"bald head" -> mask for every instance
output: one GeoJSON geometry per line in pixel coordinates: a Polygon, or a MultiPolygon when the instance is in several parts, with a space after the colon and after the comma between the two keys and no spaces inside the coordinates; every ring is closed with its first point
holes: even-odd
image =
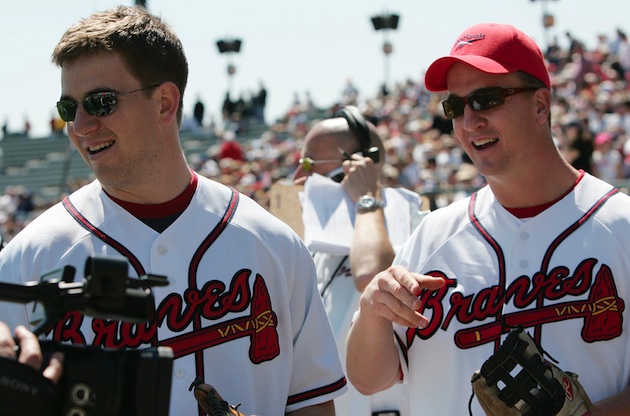
{"type": "MultiPolygon", "coordinates": [[[[343,117],[338,117],[320,121],[313,126],[306,136],[304,148],[302,154],[307,151],[309,146],[314,144],[318,147],[327,147],[332,149],[331,153],[339,153],[338,147],[342,149],[349,154],[355,153],[362,150],[359,138],[351,131],[347,121],[343,117]]],[[[369,130],[370,142],[370,146],[376,146],[382,154],[384,150],[382,142],[376,128],[372,123],[366,122],[369,130]]]]}
{"type": "MultiPolygon", "coordinates": [[[[300,165],[294,176],[297,179],[316,173],[325,176],[334,170],[339,168],[345,158],[342,152],[352,154],[363,150],[360,145],[360,141],[351,130],[346,119],[339,117],[318,121],[307,133],[301,154],[302,158],[309,158],[314,162],[308,172],[300,165]]],[[[370,146],[375,146],[379,149],[380,155],[384,154],[384,148],[375,126],[369,122],[367,123],[370,134],[370,146]]],[[[378,165],[382,165],[382,159],[378,165]]]]}

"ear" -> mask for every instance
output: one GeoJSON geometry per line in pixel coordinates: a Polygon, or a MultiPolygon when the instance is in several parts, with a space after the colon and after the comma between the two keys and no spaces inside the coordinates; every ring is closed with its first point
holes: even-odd
{"type": "Polygon", "coordinates": [[[551,107],[551,93],[549,89],[544,88],[540,88],[535,91],[536,115],[536,119],[539,124],[548,124],[550,115],[551,107]]]}
{"type": "Polygon", "coordinates": [[[160,112],[159,118],[162,125],[167,125],[173,123],[177,123],[177,115],[181,94],[177,85],[169,81],[167,81],[159,86],[160,112]]]}

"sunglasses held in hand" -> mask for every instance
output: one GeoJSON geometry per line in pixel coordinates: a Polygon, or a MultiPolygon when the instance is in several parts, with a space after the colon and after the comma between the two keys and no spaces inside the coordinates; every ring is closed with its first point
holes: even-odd
{"type": "Polygon", "coordinates": [[[471,109],[475,111],[483,111],[503,105],[507,96],[514,95],[526,91],[534,91],[539,89],[539,87],[523,87],[511,88],[491,87],[474,91],[466,97],[460,97],[452,95],[442,102],[443,109],[445,114],[448,119],[456,119],[464,114],[465,105],[468,104],[471,109]]]}
{"type": "MultiPolygon", "coordinates": [[[[97,117],[104,117],[114,112],[117,107],[119,97],[127,95],[159,86],[160,83],[138,89],[121,93],[112,91],[105,91],[88,94],[80,103],[89,115],[97,117]]],[[[57,109],[60,117],[63,121],[68,122],[75,121],[76,113],[79,103],[78,102],[66,99],[62,99],[56,103],[57,109]]]]}

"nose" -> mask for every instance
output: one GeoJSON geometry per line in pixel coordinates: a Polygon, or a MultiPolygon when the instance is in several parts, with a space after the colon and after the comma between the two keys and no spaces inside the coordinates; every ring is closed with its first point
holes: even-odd
{"type": "Polygon", "coordinates": [[[453,123],[461,122],[462,128],[468,131],[473,131],[482,126],[487,122],[481,111],[474,111],[467,103],[464,107],[464,115],[454,120],[453,119],[453,123]]]}
{"type": "Polygon", "coordinates": [[[99,123],[96,117],[91,115],[86,112],[82,105],[78,105],[77,108],[74,120],[69,127],[78,136],[87,136],[97,129],[98,129],[99,123]]]}

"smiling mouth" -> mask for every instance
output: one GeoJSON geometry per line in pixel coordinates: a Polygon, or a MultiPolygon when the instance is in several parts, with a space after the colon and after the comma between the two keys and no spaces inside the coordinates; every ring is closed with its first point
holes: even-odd
{"type": "Polygon", "coordinates": [[[110,147],[114,144],[114,140],[109,142],[103,143],[95,146],[91,146],[86,150],[88,150],[90,154],[95,154],[100,152],[110,147]]]}
{"type": "Polygon", "coordinates": [[[473,144],[476,147],[474,148],[481,149],[487,147],[492,144],[498,141],[498,139],[482,139],[484,140],[474,141],[473,144]]]}

